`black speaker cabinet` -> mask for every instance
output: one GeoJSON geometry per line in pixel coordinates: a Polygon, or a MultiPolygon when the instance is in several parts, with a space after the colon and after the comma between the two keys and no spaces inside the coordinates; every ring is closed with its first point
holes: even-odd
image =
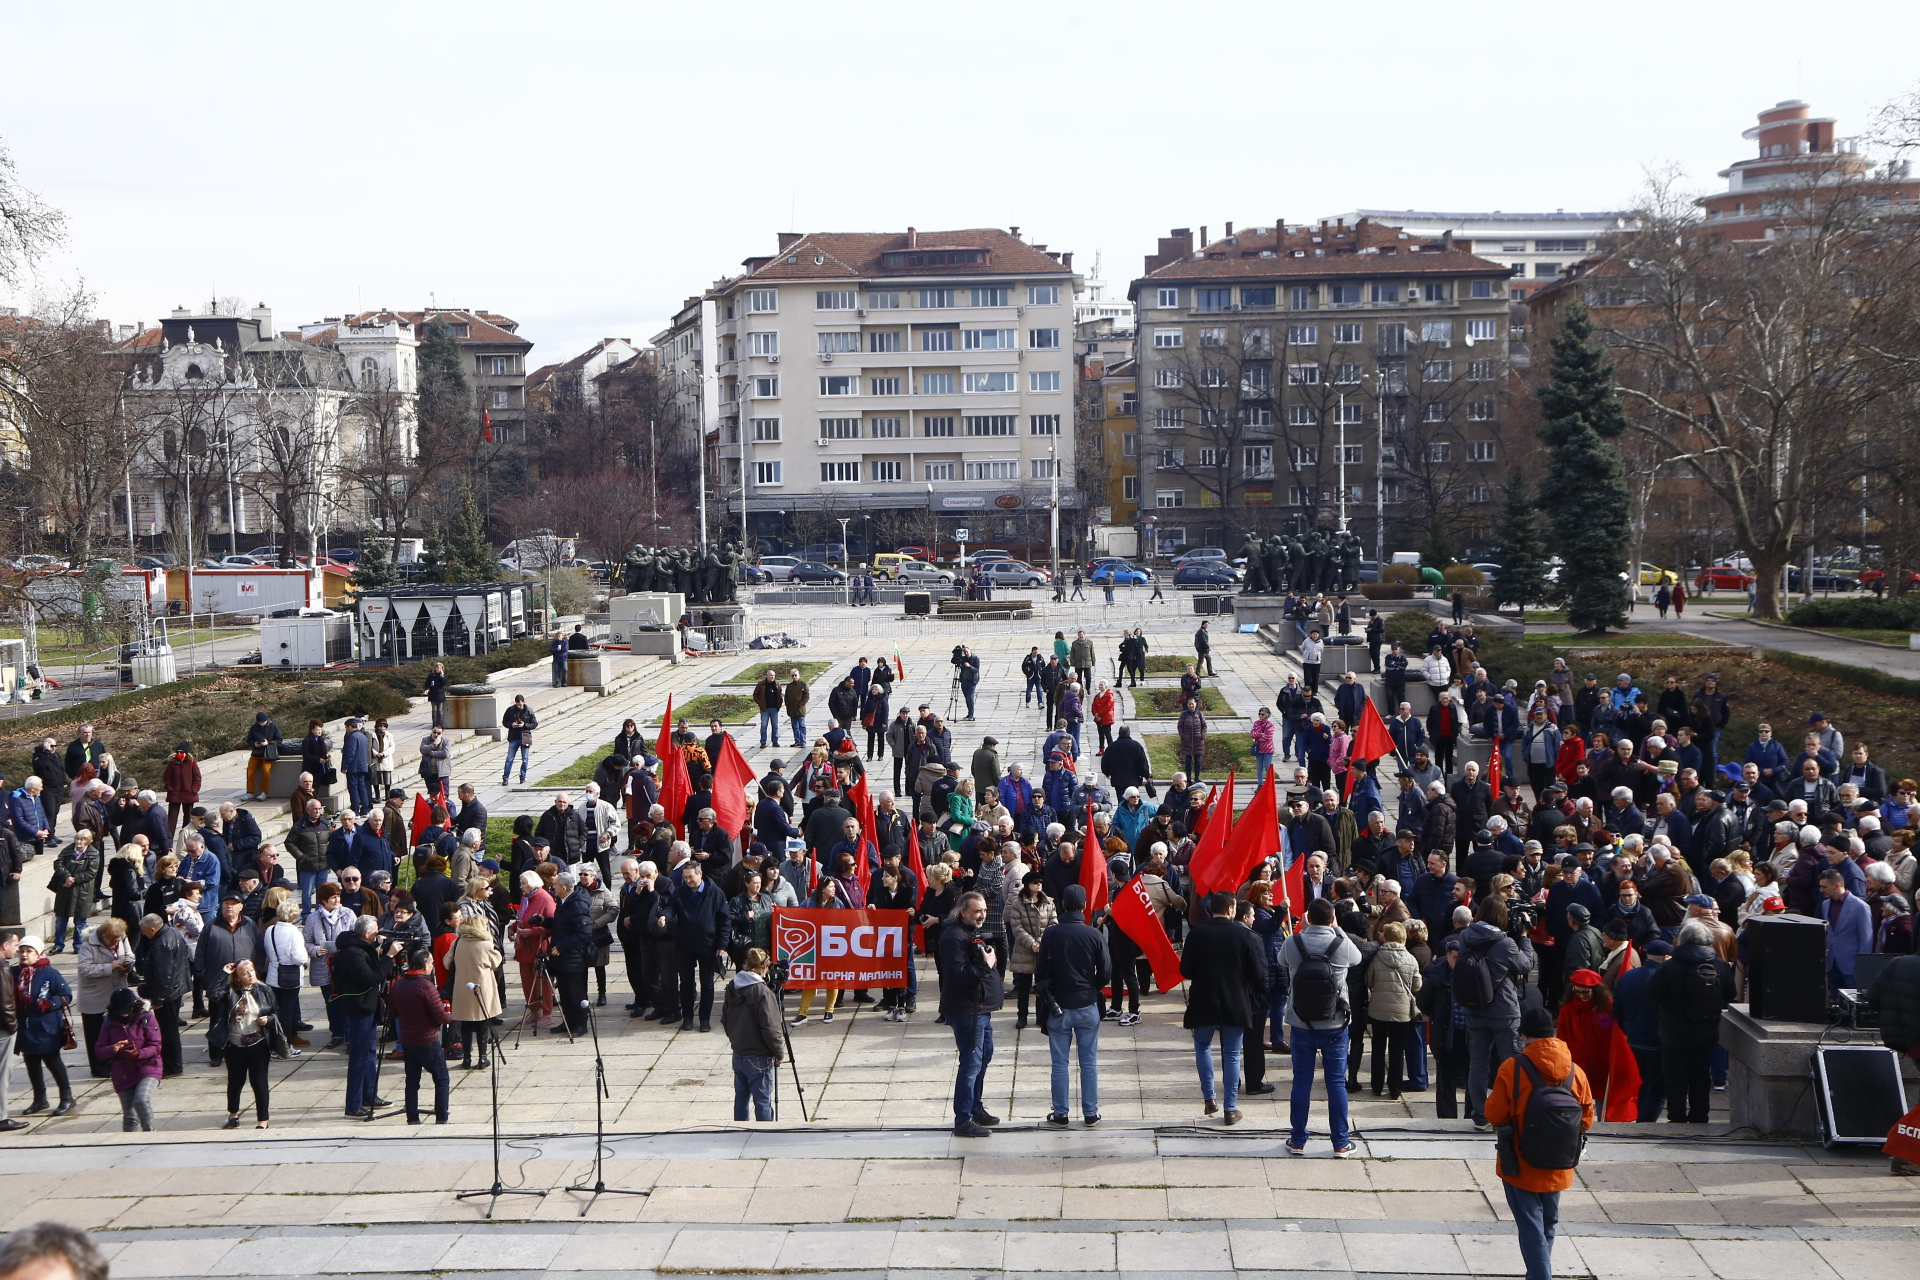
{"type": "Polygon", "coordinates": [[[1826,982],[1826,929],[1823,922],[1808,916],[1785,914],[1750,918],[1747,928],[1750,1012],[1754,1018],[1823,1024],[1829,1021],[1826,982]]]}
{"type": "Polygon", "coordinates": [[[1880,1146],[1908,1110],[1899,1056],[1885,1046],[1818,1046],[1814,1052],[1813,1072],[1824,1146],[1830,1147],[1843,1144],[1880,1146]]]}
{"type": "Polygon", "coordinates": [[[908,615],[929,615],[932,611],[932,598],[930,593],[909,591],[904,594],[904,613],[908,615]]]}

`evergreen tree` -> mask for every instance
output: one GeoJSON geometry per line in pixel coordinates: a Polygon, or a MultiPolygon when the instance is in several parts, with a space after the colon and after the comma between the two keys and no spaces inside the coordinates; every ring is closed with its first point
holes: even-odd
{"type": "Polygon", "coordinates": [[[455,457],[463,453],[473,430],[473,396],[464,371],[464,356],[458,342],[444,320],[436,318],[427,325],[415,358],[418,378],[417,411],[422,449],[451,450],[455,457]]]}
{"type": "Polygon", "coordinates": [[[441,548],[447,582],[491,582],[500,578],[498,556],[486,536],[484,524],[471,488],[463,487],[460,505],[444,538],[441,548]]]}
{"type": "Polygon", "coordinates": [[[1427,534],[1420,547],[1421,562],[1423,567],[1443,572],[1457,561],[1457,546],[1451,531],[1437,515],[1429,524],[1427,534]]]}
{"type": "Polygon", "coordinates": [[[400,576],[390,557],[391,541],[384,538],[365,538],[362,543],[353,573],[353,582],[356,588],[363,590],[382,588],[398,582],[400,576]]]}
{"type": "Polygon", "coordinates": [[[1491,593],[1497,604],[1518,605],[1523,621],[1526,604],[1546,601],[1550,597],[1552,584],[1548,581],[1545,548],[1540,538],[1534,500],[1522,473],[1516,467],[1505,487],[1505,505],[1493,529],[1499,546],[1491,593]]]}
{"type": "Polygon", "coordinates": [[[1629,603],[1625,579],[1627,550],[1630,544],[1629,497],[1618,452],[1612,444],[1629,424],[1614,387],[1614,367],[1594,334],[1590,313],[1576,300],[1566,307],[1561,330],[1553,340],[1549,383],[1538,392],[1545,422],[1538,433],[1550,452],[1538,502],[1547,515],[1554,548],[1563,561],[1559,583],[1566,592],[1568,620],[1577,632],[1626,627],[1629,603]]]}

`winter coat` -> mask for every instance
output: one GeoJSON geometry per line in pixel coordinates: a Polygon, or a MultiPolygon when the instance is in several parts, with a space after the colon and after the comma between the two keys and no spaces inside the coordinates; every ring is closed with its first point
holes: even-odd
{"type": "Polygon", "coordinates": [[[688,889],[683,882],[675,891],[673,901],[675,943],[681,955],[702,955],[726,950],[731,937],[729,904],[716,879],[707,879],[698,892],[688,889]]]}
{"type": "Polygon", "coordinates": [[[553,967],[556,972],[572,974],[583,973],[589,968],[594,954],[591,896],[577,886],[554,908],[551,926],[553,967]]]}
{"type": "Polygon", "coordinates": [[[354,933],[346,933],[338,939],[338,950],[332,962],[332,973],[335,1003],[348,1015],[362,1015],[374,1013],[377,1009],[380,983],[386,975],[386,961],[375,952],[373,945],[354,933]]]}
{"type": "Polygon", "coordinates": [[[1450,795],[1431,801],[1427,805],[1420,843],[1421,853],[1441,852],[1451,858],[1455,841],[1457,818],[1455,803],[1450,795]]]}
{"type": "Polygon", "coordinates": [[[285,839],[285,845],[299,872],[314,873],[328,870],[328,844],[332,837],[332,828],[324,817],[312,819],[302,817],[295,821],[285,839]]]}
{"type": "Polygon", "coordinates": [[[1684,945],[1676,947],[1671,959],[1656,966],[1646,988],[1646,995],[1658,1009],[1660,1041],[1663,1047],[1700,1047],[1717,1043],[1719,1038],[1720,1010],[1736,998],[1732,967],[1718,958],[1709,946],[1684,945]],[[1719,983],[1718,1006],[1709,1014],[1690,1011],[1686,984],[1704,964],[1713,966],[1719,983]]]}
{"type": "MultiPolygon", "coordinates": [[[[217,984],[209,984],[209,1015],[207,1025],[207,1041],[210,1052],[216,1055],[224,1054],[230,1043],[230,1024],[234,996],[229,975],[222,973],[217,984]]],[[[247,991],[257,1004],[260,1015],[272,1021],[277,1019],[278,1003],[274,989],[261,980],[247,991]]],[[[266,1043],[272,1044],[274,1032],[269,1028],[261,1031],[266,1043]]]]}
{"type": "Polygon", "coordinates": [[[1188,1029],[1216,1026],[1245,1028],[1254,1024],[1256,1011],[1264,1011],[1267,988],[1266,963],[1261,941],[1249,930],[1230,919],[1213,916],[1190,933],[1181,958],[1180,972],[1188,980],[1190,993],[1182,1025],[1188,1029]]]}
{"type": "Polygon", "coordinates": [[[1889,962],[1865,993],[1866,1007],[1879,1010],[1881,1035],[1884,1043],[1899,1053],[1920,1044],[1920,956],[1904,956],[1889,962]]]}
{"type": "Polygon", "coordinates": [[[1034,974],[1037,957],[1035,945],[1040,942],[1047,929],[1057,923],[1059,918],[1053,901],[1043,893],[1037,901],[1028,901],[1023,893],[1009,901],[1003,909],[1003,922],[1011,929],[1012,939],[1008,958],[1010,971],[1017,974],[1034,974]]]}
{"type": "Polygon", "coordinates": [[[329,954],[338,949],[338,938],[351,927],[356,917],[356,912],[343,903],[328,911],[317,904],[304,921],[303,939],[308,955],[310,983],[315,986],[328,986],[331,980],[329,954]]]}
{"type": "Polygon", "coordinates": [[[201,770],[198,761],[190,755],[183,756],[177,753],[168,757],[163,773],[163,785],[168,803],[194,804],[198,802],[202,783],[201,770]]]}
{"type": "Polygon", "coordinates": [[[65,1008],[72,1003],[72,991],[65,978],[53,967],[49,957],[40,956],[31,968],[16,965],[10,974],[15,987],[16,1016],[19,1028],[14,1052],[24,1055],[46,1055],[59,1053],[64,1042],[65,1008]]]}
{"type": "Polygon", "coordinates": [[[793,680],[786,685],[782,697],[788,716],[794,719],[802,719],[806,714],[810,699],[810,688],[803,680],[793,680]]]}
{"type": "Polygon", "coordinates": [[[192,945],[179,930],[171,926],[164,926],[139,950],[140,994],[149,1001],[162,1002],[179,999],[192,989],[192,945]]]}
{"type": "Polygon", "coordinates": [[[429,733],[421,739],[419,750],[419,772],[423,780],[434,780],[449,773],[450,744],[443,734],[437,743],[429,733]]]}
{"type": "Polygon", "coordinates": [[[1203,755],[1207,728],[1205,714],[1196,707],[1182,711],[1178,719],[1177,728],[1182,754],[1189,756],[1203,755]]]}
{"type": "MultiPolygon", "coordinates": [[[[1143,786],[1151,779],[1151,767],[1143,744],[1132,737],[1115,739],[1101,758],[1101,772],[1110,780],[1117,792],[1123,794],[1126,787],[1143,786]]],[[[1001,798],[1007,800],[1004,789],[1001,798]]]]}
{"type": "Polygon", "coordinates": [[[1415,997],[1423,983],[1420,967],[1402,943],[1383,942],[1367,968],[1365,979],[1368,991],[1368,1017],[1378,1022],[1411,1022],[1417,1009],[1415,997]]]}
{"type": "MultiPolygon", "coordinates": [[[[1583,1109],[1580,1127],[1583,1132],[1591,1128],[1596,1116],[1589,1084],[1584,1073],[1575,1066],[1568,1044],[1556,1037],[1533,1042],[1522,1049],[1544,1081],[1555,1085],[1572,1074],[1571,1090],[1583,1109]]],[[[1531,1078],[1513,1059],[1502,1063],[1485,1099],[1485,1119],[1494,1126],[1513,1124],[1523,1130],[1533,1087],[1531,1078]]],[[[1500,1176],[1518,1189],[1535,1192],[1557,1192],[1572,1188],[1576,1179],[1575,1169],[1549,1170],[1532,1168],[1517,1152],[1518,1174],[1500,1176]]]]}
{"type": "Polygon", "coordinates": [[[998,753],[995,749],[983,745],[974,752],[970,762],[970,772],[976,786],[976,796],[983,798],[988,787],[997,787],[1001,776],[1001,765],[998,753]]]}
{"type": "Polygon", "coordinates": [[[364,730],[353,730],[345,734],[341,749],[340,768],[342,773],[371,773],[371,738],[364,730]]]}
{"type": "Polygon", "coordinates": [[[734,976],[724,989],[720,1022],[734,1054],[770,1058],[777,1062],[783,1058],[783,1039],[779,1023],[779,995],[757,974],[744,970],[734,976]]]}
{"type": "Polygon", "coordinates": [[[98,929],[88,931],[78,948],[77,965],[79,982],[75,1005],[78,1012],[88,1015],[105,1015],[113,990],[131,985],[128,972],[114,970],[115,962],[122,962],[131,966],[135,958],[132,946],[124,939],[111,948],[100,940],[98,929]]]}
{"type": "Polygon", "coordinates": [[[151,1011],[143,1010],[126,1023],[109,1017],[104,1020],[94,1046],[94,1056],[110,1062],[112,1083],[116,1093],[133,1089],[142,1079],[160,1079],[163,1074],[160,1027],[151,1011]],[[124,1040],[126,1048],[116,1048],[124,1040]]]}
{"type": "Polygon", "coordinates": [[[1484,954],[1494,977],[1492,1001],[1485,1007],[1467,1010],[1468,1026],[1485,1029],[1517,1026],[1520,1016],[1521,989],[1525,984],[1526,977],[1535,967],[1536,958],[1530,942],[1524,939],[1516,941],[1496,926],[1477,920],[1462,932],[1462,964],[1469,952],[1484,954]]]}
{"type": "Polygon", "coordinates": [[[312,958],[306,947],[301,926],[278,920],[266,928],[261,942],[266,962],[259,976],[261,980],[277,988],[288,989],[281,982],[281,966],[294,966],[298,971],[298,979],[291,988],[306,986],[312,958]]]}
{"type": "Polygon", "coordinates": [[[451,1001],[454,1019],[464,1022],[481,1022],[500,1015],[501,1003],[495,974],[502,962],[501,952],[490,937],[473,937],[474,930],[485,931],[487,926],[483,922],[477,926],[466,924],[464,932],[457,933],[448,953],[453,980],[451,1001]]]}
{"type": "Polygon", "coordinates": [[[86,919],[93,911],[104,869],[103,855],[98,845],[89,845],[83,855],[77,845],[69,844],[56,858],[48,885],[55,890],[55,912],[57,916],[86,919]]]}

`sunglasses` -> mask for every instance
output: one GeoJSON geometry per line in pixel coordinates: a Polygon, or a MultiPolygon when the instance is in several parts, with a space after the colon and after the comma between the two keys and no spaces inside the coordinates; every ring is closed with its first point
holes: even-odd
{"type": "Polygon", "coordinates": [[[346,884],[356,884],[360,883],[360,879],[357,877],[342,877],[341,883],[346,884]]]}

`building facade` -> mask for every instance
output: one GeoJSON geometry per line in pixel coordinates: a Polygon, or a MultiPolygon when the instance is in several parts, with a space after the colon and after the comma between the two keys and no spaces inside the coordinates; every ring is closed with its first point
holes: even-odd
{"type": "Polygon", "coordinates": [[[1182,227],[1163,237],[1128,292],[1135,306],[1141,503],[1153,520],[1157,549],[1234,543],[1249,530],[1352,527],[1370,549],[1386,552],[1415,545],[1436,531],[1467,538],[1483,527],[1493,510],[1506,421],[1510,268],[1459,248],[1447,235],[1429,239],[1368,219],[1233,229],[1217,241],[1182,227]]]}
{"type": "Polygon", "coordinates": [[[1075,347],[1079,448],[1076,483],[1082,498],[1084,519],[1089,526],[1135,526],[1138,519],[1141,457],[1137,415],[1138,394],[1133,353],[1135,337],[1128,312],[1128,324],[1106,315],[1076,324],[1075,347]]]}
{"type": "Polygon", "coordinates": [[[526,443],[526,358],[534,343],[518,334],[518,322],[509,317],[479,309],[432,307],[416,311],[375,310],[301,325],[302,339],[324,343],[332,340],[329,331],[343,325],[350,327],[398,322],[406,324],[418,338],[425,338],[427,326],[434,320],[444,321],[465,357],[465,373],[474,392],[476,413],[485,412],[498,444],[523,447],[526,443]]]}
{"type": "Polygon", "coordinates": [[[1864,182],[1875,185],[1870,199],[1891,209],[1911,211],[1920,199],[1920,181],[1913,180],[1908,160],[1896,160],[1879,168],[1860,151],[1857,139],[1836,137],[1836,119],[1813,116],[1807,102],[1792,98],[1759,113],[1757,124],[1743,132],[1742,137],[1756,143],[1756,154],[1737,161],[1717,175],[1729,182],[1726,190],[1699,199],[1708,234],[1726,241],[1759,240],[1783,224],[1811,215],[1819,189],[1864,182]]]}
{"type": "Polygon", "coordinates": [[[1361,209],[1327,221],[1350,225],[1363,219],[1427,238],[1451,235],[1454,247],[1510,268],[1509,297],[1517,303],[1560,276],[1581,259],[1604,248],[1611,236],[1634,225],[1630,211],[1523,213],[1361,209]]]}

